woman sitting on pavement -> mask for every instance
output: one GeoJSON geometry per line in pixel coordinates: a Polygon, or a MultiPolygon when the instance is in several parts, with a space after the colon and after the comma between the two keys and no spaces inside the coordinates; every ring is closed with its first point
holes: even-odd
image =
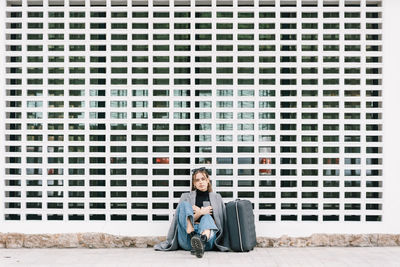
{"type": "Polygon", "coordinates": [[[207,169],[203,167],[192,170],[192,183],[191,192],[182,194],[169,229],[166,241],[159,243],[154,246],[155,250],[169,251],[181,248],[188,251],[200,258],[203,256],[205,250],[217,249],[225,252],[230,250],[225,206],[220,194],[212,192],[212,187],[207,169]]]}

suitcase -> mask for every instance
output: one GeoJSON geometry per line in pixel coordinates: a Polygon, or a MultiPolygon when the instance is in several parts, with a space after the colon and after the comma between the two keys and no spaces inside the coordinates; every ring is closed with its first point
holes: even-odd
{"type": "Polygon", "coordinates": [[[230,241],[230,245],[232,250],[238,252],[246,252],[251,250],[255,247],[256,243],[256,233],[255,228],[254,215],[253,211],[252,204],[249,200],[243,200],[237,199],[237,200],[228,202],[226,205],[226,209],[228,228],[230,241]]]}

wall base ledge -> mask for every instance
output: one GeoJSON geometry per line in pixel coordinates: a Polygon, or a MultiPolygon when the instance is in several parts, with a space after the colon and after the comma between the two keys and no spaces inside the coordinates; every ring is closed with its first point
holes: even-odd
{"type": "MultiPolygon", "coordinates": [[[[140,248],[149,248],[160,242],[165,240],[165,236],[155,236],[141,237],[114,235],[103,233],[71,233],[49,234],[32,234],[10,233],[0,233],[0,248],[125,248],[129,247],[140,248]]],[[[280,238],[261,237],[257,237],[257,247],[265,248],[270,247],[371,247],[400,246],[400,234],[329,234],[317,233],[307,237],[291,237],[283,234],[280,238]]]]}

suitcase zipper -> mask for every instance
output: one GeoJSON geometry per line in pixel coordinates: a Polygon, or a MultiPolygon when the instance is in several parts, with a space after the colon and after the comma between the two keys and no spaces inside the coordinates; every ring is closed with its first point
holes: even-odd
{"type": "Polygon", "coordinates": [[[235,205],[236,209],[236,213],[238,225],[239,239],[241,251],[243,252],[243,248],[242,243],[241,235],[240,222],[238,212],[238,203],[236,200],[235,205]]]}

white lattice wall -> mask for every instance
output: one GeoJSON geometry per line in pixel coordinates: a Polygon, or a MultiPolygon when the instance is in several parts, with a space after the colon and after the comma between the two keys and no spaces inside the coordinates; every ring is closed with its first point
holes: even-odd
{"type": "Polygon", "coordinates": [[[342,0],[252,1],[104,1],[62,0],[44,1],[9,0],[2,2],[2,46],[5,51],[2,86],[2,180],[0,185],[2,200],[0,219],[7,231],[43,232],[100,231],[145,235],[164,234],[181,193],[190,189],[190,169],[204,165],[210,170],[214,189],[228,201],[239,197],[253,201],[258,233],[262,235],[288,233],[293,235],[317,232],[363,232],[380,231],[385,221],[383,191],[387,190],[383,173],[383,65],[383,25],[385,4],[379,0],[346,1],[342,0]]]}

